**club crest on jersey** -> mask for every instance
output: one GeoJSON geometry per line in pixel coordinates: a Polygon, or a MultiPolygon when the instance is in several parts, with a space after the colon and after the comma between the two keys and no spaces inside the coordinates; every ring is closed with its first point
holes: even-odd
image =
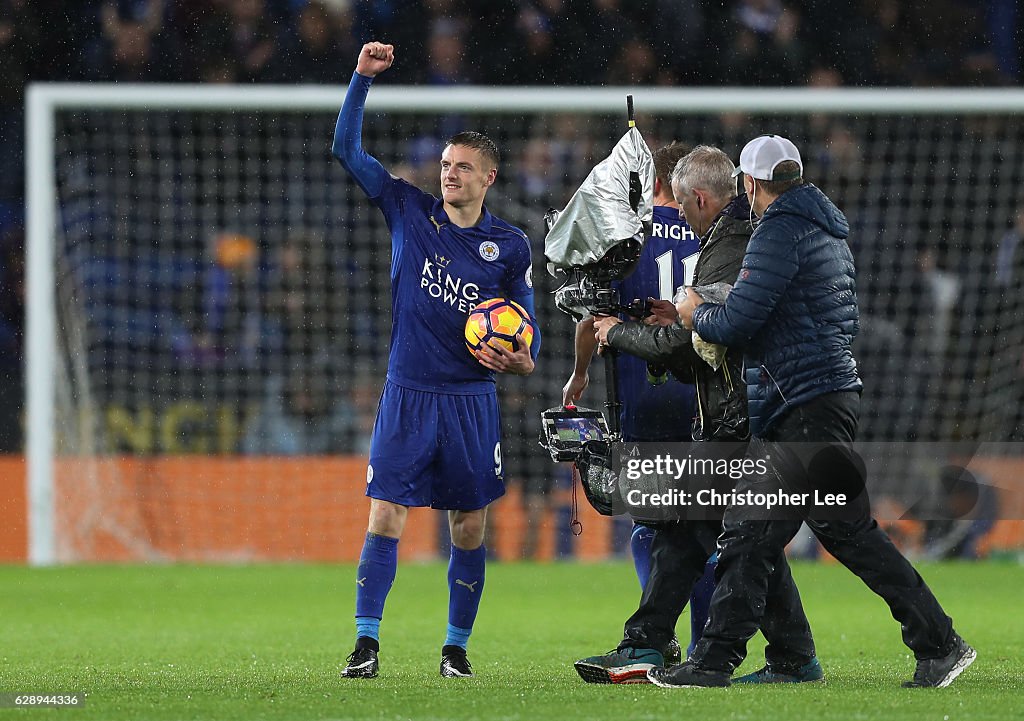
{"type": "Polygon", "coordinates": [[[528,288],[533,288],[532,270],[532,266],[528,266],[525,273],[525,282],[528,288]]]}
{"type": "Polygon", "coordinates": [[[479,247],[480,256],[485,260],[490,262],[496,260],[499,255],[499,249],[496,243],[492,241],[483,241],[479,247]]]}

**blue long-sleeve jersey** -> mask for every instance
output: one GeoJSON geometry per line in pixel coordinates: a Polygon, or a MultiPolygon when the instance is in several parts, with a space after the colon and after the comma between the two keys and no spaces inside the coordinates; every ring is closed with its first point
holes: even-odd
{"type": "MultiPolygon", "coordinates": [[[[529,241],[524,232],[493,216],[484,206],[482,218],[474,227],[461,228],[450,222],[441,200],[391,175],[361,145],[363,107],[372,79],[354,73],[336,125],[333,153],[368,197],[383,213],[391,235],[392,330],[387,379],[410,389],[468,395],[494,391],[494,373],[482,366],[466,348],[463,331],[469,310],[477,303],[493,297],[507,297],[521,304],[533,319],[534,309],[529,241]]],[[[535,360],[540,346],[540,330],[533,320],[534,339],[530,350],[535,360]]]]}

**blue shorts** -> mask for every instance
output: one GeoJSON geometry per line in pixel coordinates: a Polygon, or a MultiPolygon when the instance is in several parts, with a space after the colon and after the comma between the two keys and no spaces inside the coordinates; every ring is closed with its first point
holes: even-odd
{"type": "Polygon", "coordinates": [[[366,496],[406,506],[470,511],[485,507],[505,493],[500,443],[500,417],[496,393],[477,395],[459,395],[413,390],[387,381],[384,386],[372,435],[366,491],[366,496]]]}

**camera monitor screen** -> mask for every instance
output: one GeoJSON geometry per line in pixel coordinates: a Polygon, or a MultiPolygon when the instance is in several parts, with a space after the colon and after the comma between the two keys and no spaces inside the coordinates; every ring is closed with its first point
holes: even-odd
{"type": "Polygon", "coordinates": [[[559,439],[565,441],[572,441],[581,443],[593,440],[604,440],[605,432],[601,424],[602,419],[598,418],[567,417],[554,419],[554,427],[559,439]]]}

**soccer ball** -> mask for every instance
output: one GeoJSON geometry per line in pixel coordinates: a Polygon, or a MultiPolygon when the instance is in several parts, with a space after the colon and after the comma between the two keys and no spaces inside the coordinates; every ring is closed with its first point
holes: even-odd
{"type": "Polygon", "coordinates": [[[470,353],[474,353],[485,344],[492,346],[500,345],[511,351],[519,350],[515,336],[520,333],[527,346],[531,345],[534,333],[528,313],[521,305],[509,299],[499,297],[486,300],[478,304],[470,311],[465,328],[465,340],[470,353]]]}

